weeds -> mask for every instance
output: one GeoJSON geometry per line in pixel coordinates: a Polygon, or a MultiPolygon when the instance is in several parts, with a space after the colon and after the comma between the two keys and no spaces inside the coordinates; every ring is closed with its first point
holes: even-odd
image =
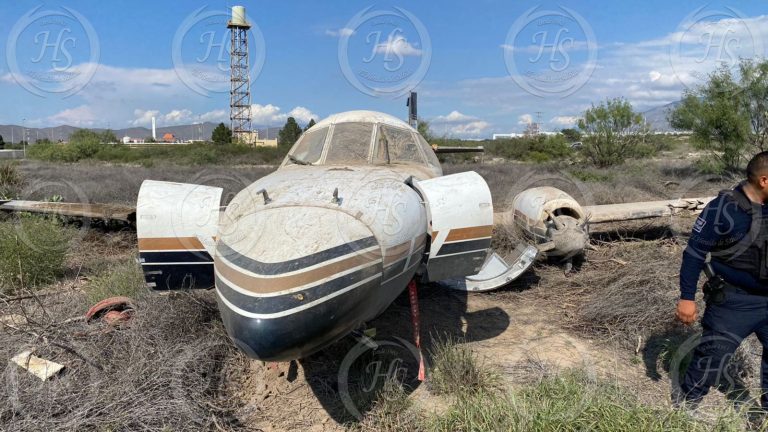
{"type": "Polygon", "coordinates": [[[438,394],[462,395],[482,392],[487,393],[498,387],[500,383],[500,376],[495,370],[481,363],[468,345],[447,335],[434,339],[433,346],[430,352],[433,366],[429,381],[431,390],[438,394]]]}
{"type": "Polygon", "coordinates": [[[0,223],[0,291],[9,292],[21,288],[38,286],[50,282],[63,273],[65,260],[73,234],[70,228],[63,227],[54,221],[42,217],[27,215],[22,215],[16,219],[0,223]]]}
{"type": "Polygon", "coordinates": [[[116,296],[124,296],[132,298],[136,298],[147,291],[143,275],[139,266],[134,260],[129,258],[108,269],[92,279],[85,288],[88,296],[88,300],[90,304],[94,304],[103,299],[116,296]]]}
{"type": "Polygon", "coordinates": [[[741,420],[730,413],[721,414],[713,425],[695,421],[682,411],[654,408],[642,404],[633,396],[616,385],[591,379],[580,370],[564,372],[557,376],[543,378],[540,382],[506,394],[478,393],[466,398],[457,399],[446,413],[430,419],[429,429],[436,431],[469,431],[492,430],[519,431],[671,431],[742,431],[741,420]]]}
{"type": "Polygon", "coordinates": [[[23,184],[23,178],[18,168],[18,164],[9,162],[0,164],[0,200],[12,199],[16,198],[20,195],[23,184]]]}

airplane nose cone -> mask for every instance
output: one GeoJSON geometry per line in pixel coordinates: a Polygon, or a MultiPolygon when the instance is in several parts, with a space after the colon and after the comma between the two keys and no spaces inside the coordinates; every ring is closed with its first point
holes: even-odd
{"type": "Polygon", "coordinates": [[[228,333],[238,347],[251,357],[273,361],[301,358],[334,342],[361,324],[371,300],[381,283],[382,265],[381,247],[370,229],[358,219],[340,210],[318,207],[285,206],[270,208],[237,217],[224,217],[214,259],[217,297],[223,321],[228,333]]]}

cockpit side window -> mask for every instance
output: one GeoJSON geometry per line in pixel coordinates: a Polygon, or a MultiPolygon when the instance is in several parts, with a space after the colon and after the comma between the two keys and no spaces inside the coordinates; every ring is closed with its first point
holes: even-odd
{"type": "Polygon", "coordinates": [[[300,164],[314,164],[318,163],[322,154],[329,128],[327,127],[321,129],[309,131],[303,134],[293,148],[289,155],[289,159],[291,163],[300,164]]]}
{"type": "Polygon", "coordinates": [[[374,163],[413,163],[424,164],[425,162],[411,131],[405,129],[384,125],[380,125],[377,133],[374,154],[374,163]]]}
{"type": "Polygon", "coordinates": [[[435,153],[435,152],[428,142],[424,139],[422,135],[417,133],[416,135],[420,145],[421,145],[422,149],[426,156],[428,163],[435,168],[441,170],[440,162],[435,153]]]}
{"type": "Polygon", "coordinates": [[[350,122],[348,123],[337,123],[334,127],[328,151],[325,160],[325,164],[342,164],[346,163],[367,164],[373,127],[371,123],[350,122]]]}

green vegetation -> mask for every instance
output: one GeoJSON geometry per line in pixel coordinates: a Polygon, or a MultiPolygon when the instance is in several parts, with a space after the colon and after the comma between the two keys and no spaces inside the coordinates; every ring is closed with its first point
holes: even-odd
{"type": "Polygon", "coordinates": [[[558,376],[546,377],[539,382],[522,388],[509,394],[497,394],[478,393],[456,400],[446,413],[431,419],[429,429],[437,431],[468,431],[491,430],[520,431],[658,431],[741,431],[740,422],[733,416],[723,416],[713,425],[697,422],[681,411],[652,408],[642,404],[632,395],[616,385],[591,379],[584,372],[568,371],[558,376]]]}
{"type": "MultiPolygon", "coordinates": [[[[469,141],[457,139],[445,138],[432,139],[429,143],[444,147],[469,147],[484,146],[486,157],[499,157],[511,160],[528,161],[539,163],[564,159],[574,156],[575,152],[569,147],[568,142],[563,135],[544,135],[496,140],[469,141]]],[[[478,154],[468,153],[440,155],[442,161],[461,162],[472,160],[478,154]]]]}
{"type": "Polygon", "coordinates": [[[728,68],[724,66],[710,74],[707,82],[700,87],[684,92],[682,103],[669,115],[669,120],[674,128],[692,131],[692,143],[696,148],[707,151],[711,160],[702,164],[703,169],[716,172],[735,171],[739,169],[747,153],[768,149],[768,60],[758,62],[751,60],[742,60],[739,69],[739,80],[728,68]]]}
{"type": "Polygon", "coordinates": [[[286,151],[292,147],[302,133],[302,129],[301,128],[296,121],[294,117],[288,117],[285,124],[278,134],[278,141],[279,147],[286,151]]]}
{"type": "Polygon", "coordinates": [[[18,169],[18,164],[14,162],[0,163],[0,200],[7,199],[12,199],[16,198],[20,195],[23,184],[23,178],[18,169]]]}
{"type": "Polygon", "coordinates": [[[430,390],[438,394],[466,394],[478,392],[488,392],[498,387],[500,383],[500,375],[492,369],[487,367],[480,363],[468,345],[459,340],[455,340],[449,336],[436,337],[431,353],[432,372],[429,379],[430,390]]]}
{"type": "Polygon", "coordinates": [[[211,141],[217,144],[226,144],[232,142],[232,132],[224,123],[220,123],[213,129],[211,137],[211,141]]]}
{"type": "Polygon", "coordinates": [[[103,299],[116,296],[123,296],[135,298],[147,290],[142,272],[138,264],[132,259],[128,259],[115,265],[110,266],[103,271],[91,280],[85,288],[88,298],[90,304],[94,304],[103,299]]]}
{"type": "Polygon", "coordinates": [[[148,147],[131,148],[120,144],[115,145],[99,144],[95,146],[83,145],[73,142],[67,144],[41,144],[30,146],[28,150],[29,158],[52,162],[75,162],[87,160],[120,163],[140,164],[146,166],[171,163],[185,165],[232,164],[272,164],[279,163],[285,155],[285,148],[251,147],[233,144],[212,145],[208,143],[194,143],[186,145],[164,145],[148,147]]]}
{"type": "Polygon", "coordinates": [[[641,115],[634,111],[631,104],[627,100],[620,98],[616,98],[605,101],[586,110],[578,125],[584,136],[584,143],[583,154],[595,165],[602,167],[624,163],[627,158],[642,156],[647,156],[649,152],[643,148],[650,136],[650,132],[641,115]]]}
{"type": "Polygon", "coordinates": [[[63,227],[54,220],[31,215],[20,215],[17,219],[0,222],[0,291],[11,292],[20,288],[33,287],[50,282],[63,273],[65,260],[73,234],[71,229],[63,227]]]}
{"type": "Polygon", "coordinates": [[[309,122],[307,124],[303,130],[304,131],[306,131],[316,124],[315,120],[312,117],[309,122]]]}

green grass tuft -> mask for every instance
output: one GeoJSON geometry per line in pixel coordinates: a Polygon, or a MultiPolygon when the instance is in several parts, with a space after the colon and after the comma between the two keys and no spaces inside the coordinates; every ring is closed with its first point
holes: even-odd
{"type": "Polygon", "coordinates": [[[19,217],[0,223],[0,291],[7,293],[23,288],[36,287],[54,280],[64,272],[65,261],[73,235],[73,230],[62,226],[54,220],[31,215],[20,215],[19,217]]]}
{"type": "Polygon", "coordinates": [[[430,388],[434,393],[456,395],[480,392],[489,392],[498,387],[500,383],[500,376],[495,370],[484,365],[479,361],[469,346],[462,341],[446,335],[436,339],[430,352],[432,369],[429,379],[430,388]]]}
{"type": "Polygon", "coordinates": [[[94,304],[103,299],[116,296],[124,296],[132,298],[137,298],[147,291],[146,286],[142,272],[139,266],[133,259],[130,259],[111,266],[105,269],[98,275],[91,280],[85,288],[90,304],[94,304]]]}

